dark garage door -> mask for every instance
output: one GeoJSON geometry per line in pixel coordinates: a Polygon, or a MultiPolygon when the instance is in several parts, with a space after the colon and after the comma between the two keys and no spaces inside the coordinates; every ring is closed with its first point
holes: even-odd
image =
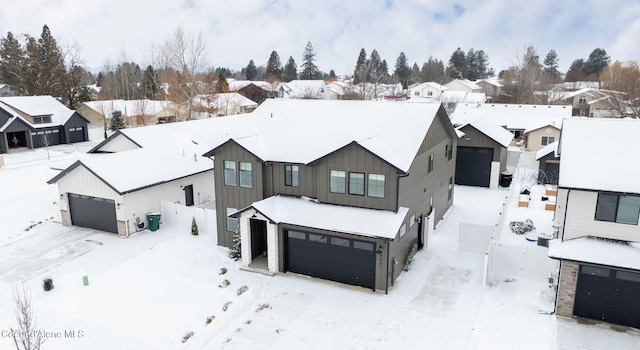
{"type": "Polygon", "coordinates": [[[38,130],[33,133],[33,140],[34,148],[38,148],[43,147],[57,145],[61,144],[61,135],[58,129],[48,130],[38,130]]]}
{"type": "Polygon", "coordinates": [[[96,197],[93,197],[70,193],[68,197],[72,224],[76,226],[85,227],[108,232],[117,233],[116,209],[114,200],[96,197]]]}
{"type": "Polygon", "coordinates": [[[339,282],[354,285],[375,289],[375,243],[367,242],[319,234],[289,230],[285,232],[287,244],[285,252],[285,258],[286,270],[306,275],[339,282]]]}
{"type": "Polygon", "coordinates": [[[72,143],[81,142],[85,141],[84,132],[84,128],[81,126],[75,126],[77,127],[73,127],[69,128],[69,142],[72,143]]]}
{"type": "Polygon", "coordinates": [[[591,319],[640,328],[640,274],[626,271],[586,265],[581,265],[576,290],[574,308],[574,315],[591,319]]]}
{"type": "Polygon", "coordinates": [[[493,158],[493,148],[469,147],[460,147],[457,148],[456,170],[455,183],[461,185],[489,187],[490,183],[491,169],[491,165],[493,158]]]}

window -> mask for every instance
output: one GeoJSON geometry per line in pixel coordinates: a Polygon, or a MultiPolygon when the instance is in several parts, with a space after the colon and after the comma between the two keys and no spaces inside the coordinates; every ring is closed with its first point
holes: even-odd
{"type": "Polygon", "coordinates": [[[353,248],[371,251],[375,250],[374,249],[374,244],[369,242],[353,241],[353,248]]]}
{"type": "Polygon", "coordinates": [[[453,177],[450,177],[448,184],[448,200],[450,201],[452,199],[453,191],[453,177]]]}
{"type": "Polygon", "coordinates": [[[385,175],[381,174],[368,174],[368,196],[373,197],[380,198],[384,198],[385,188],[385,175]]]}
{"type": "Polygon", "coordinates": [[[429,172],[433,171],[434,165],[434,156],[432,153],[430,156],[429,154],[428,165],[428,172],[429,172]]]}
{"type": "Polygon", "coordinates": [[[239,219],[230,217],[228,216],[238,211],[237,210],[236,208],[227,207],[226,210],[226,216],[227,214],[226,223],[226,227],[227,231],[236,232],[238,225],[238,220],[239,219]]]}
{"type": "Polygon", "coordinates": [[[235,186],[237,185],[236,178],[236,162],[234,161],[229,161],[225,160],[224,163],[224,184],[228,186],[235,186]]]}
{"type": "Polygon", "coordinates": [[[541,145],[544,146],[548,145],[554,142],[555,142],[555,137],[551,136],[542,136],[541,141],[541,145]]]}
{"type": "Polygon", "coordinates": [[[240,169],[239,173],[240,177],[240,187],[247,188],[252,188],[252,163],[248,162],[240,162],[240,169]]]}
{"type": "Polygon", "coordinates": [[[349,172],[349,194],[356,195],[360,195],[364,196],[365,192],[365,174],[363,173],[349,172]]]}
{"type": "Polygon", "coordinates": [[[587,102],[586,96],[585,95],[581,95],[578,100],[578,104],[586,104],[587,102]]]}
{"type": "Polygon", "coordinates": [[[415,96],[419,96],[420,95],[419,91],[416,90],[414,93],[415,96]]]}
{"type": "Polygon", "coordinates": [[[299,187],[299,166],[295,165],[285,165],[285,186],[299,187]]]}
{"type": "Polygon", "coordinates": [[[445,156],[447,160],[451,160],[452,158],[453,144],[451,143],[449,144],[447,144],[445,148],[445,156]]]}
{"type": "Polygon", "coordinates": [[[409,228],[413,227],[416,222],[416,215],[414,214],[410,217],[409,224],[409,228]]]}
{"type": "Polygon", "coordinates": [[[401,237],[403,237],[406,233],[406,225],[404,222],[400,228],[400,232],[399,230],[400,236],[401,237]]]}
{"type": "Polygon", "coordinates": [[[327,243],[328,240],[326,235],[313,234],[309,233],[309,241],[320,243],[327,243]]]}
{"type": "Polygon", "coordinates": [[[514,136],[515,139],[519,138],[523,136],[523,131],[521,130],[512,130],[512,132],[514,136]]]}
{"type": "Polygon", "coordinates": [[[596,207],[595,220],[611,222],[637,225],[640,212],[640,196],[624,195],[605,193],[599,193],[596,207]]]}
{"type": "Polygon", "coordinates": [[[330,170],[330,192],[337,193],[346,193],[346,172],[344,171],[330,170]]]}
{"type": "Polygon", "coordinates": [[[427,96],[431,97],[433,94],[433,92],[432,91],[428,91],[427,94],[427,96]]]}
{"type": "Polygon", "coordinates": [[[331,237],[331,244],[334,245],[339,246],[348,247],[350,246],[350,242],[349,240],[335,237],[331,237]]]}
{"type": "Polygon", "coordinates": [[[288,237],[291,238],[303,240],[306,240],[306,233],[297,231],[288,231],[288,237]]]}
{"type": "Polygon", "coordinates": [[[578,116],[585,116],[587,115],[586,110],[582,109],[581,109],[579,110],[578,111],[578,116]]]}

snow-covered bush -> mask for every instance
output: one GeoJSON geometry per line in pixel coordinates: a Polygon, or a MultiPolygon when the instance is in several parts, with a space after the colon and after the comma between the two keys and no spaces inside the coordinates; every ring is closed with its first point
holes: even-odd
{"type": "Polygon", "coordinates": [[[510,228],[513,233],[518,234],[524,234],[531,231],[535,230],[535,227],[531,219],[527,219],[524,221],[514,221],[510,222],[510,228]]]}
{"type": "Polygon", "coordinates": [[[233,239],[233,244],[229,251],[228,255],[231,258],[235,261],[237,261],[241,259],[241,241],[240,234],[241,233],[237,232],[233,235],[232,241],[233,239]]]}
{"type": "Polygon", "coordinates": [[[44,291],[49,291],[53,289],[54,288],[53,281],[51,277],[47,277],[43,279],[43,287],[44,291]]]}

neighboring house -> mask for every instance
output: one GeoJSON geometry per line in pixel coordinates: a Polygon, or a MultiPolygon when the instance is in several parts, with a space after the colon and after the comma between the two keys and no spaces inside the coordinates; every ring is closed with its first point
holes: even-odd
{"type": "Polygon", "coordinates": [[[572,116],[605,117],[612,117],[616,118],[622,116],[620,111],[625,109],[617,104],[624,103],[624,93],[613,91],[594,88],[585,88],[573,92],[555,93],[553,100],[571,104],[572,108],[572,116]]]}
{"type": "Polygon", "coordinates": [[[457,130],[464,134],[459,138],[457,146],[456,169],[455,184],[486,187],[497,188],[500,179],[500,175],[507,170],[507,163],[508,147],[513,138],[513,134],[496,124],[486,118],[482,118],[474,120],[470,123],[457,127],[457,130]]]}
{"type": "Polygon", "coordinates": [[[478,92],[471,93],[462,91],[445,91],[439,98],[448,114],[452,114],[454,112],[457,105],[462,103],[471,104],[483,104],[487,101],[487,97],[484,93],[478,92]]]}
{"type": "Polygon", "coordinates": [[[343,81],[332,81],[326,84],[327,86],[327,90],[329,94],[329,99],[340,100],[353,96],[354,91],[351,85],[343,81]]]}
{"type": "Polygon", "coordinates": [[[261,104],[266,98],[271,98],[284,97],[280,95],[281,88],[284,83],[277,81],[270,81],[272,82],[263,81],[233,80],[228,83],[229,92],[237,92],[251,100],[259,104],[261,104]]]}
{"type": "Polygon", "coordinates": [[[142,99],[138,100],[111,100],[93,101],[81,103],[77,110],[85,118],[90,121],[91,125],[101,126],[108,130],[111,117],[114,111],[120,111],[127,127],[132,127],[174,122],[179,121],[180,107],[172,101],[166,101],[142,99]]]}
{"type": "Polygon", "coordinates": [[[482,88],[477,84],[467,79],[455,79],[444,85],[449,91],[459,91],[471,93],[483,93],[482,88]]]}
{"type": "Polygon", "coordinates": [[[0,83],[0,97],[4,97],[21,96],[25,94],[22,91],[15,87],[7,84],[0,83]]]}
{"type": "Polygon", "coordinates": [[[214,159],[218,244],[231,247],[235,232],[240,231],[243,269],[254,269],[268,273],[293,272],[387,292],[402,270],[409,262],[415,248],[426,244],[426,235],[443,216],[453,202],[456,134],[440,104],[373,101],[333,101],[268,99],[247,118],[228,117],[215,119],[228,122],[209,152],[204,155],[214,159]]]}
{"type": "Polygon", "coordinates": [[[482,92],[486,95],[487,101],[491,101],[496,99],[501,95],[503,86],[497,79],[493,78],[487,79],[481,79],[474,82],[481,88],[482,92]]]}
{"type": "Polygon", "coordinates": [[[557,185],[558,183],[560,161],[560,157],[558,153],[558,147],[559,141],[555,141],[545,146],[536,152],[536,161],[538,161],[538,167],[539,171],[538,176],[538,184],[546,184],[557,185]]]}
{"type": "Polygon", "coordinates": [[[190,154],[184,154],[176,146],[176,150],[144,148],[109,154],[94,154],[86,155],[62,171],[47,183],[57,183],[60,199],[60,210],[63,224],[85,227],[127,236],[149,226],[146,214],[160,212],[160,204],[162,200],[180,203],[189,206],[202,204],[214,199],[213,165],[210,159],[190,154]]]}
{"type": "Polygon", "coordinates": [[[412,98],[420,97],[430,99],[437,101],[440,101],[440,96],[449,89],[444,86],[434,82],[424,82],[414,86],[409,89],[409,97],[412,98]]]}
{"type": "Polygon", "coordinates": [[[326,83],[322,80],[293,80],[282,85],[281,88],[283,98],[296,99],[333,99],[334,95],[330,93],[326,83]]]}
{"type": "Polygon", "coordinates": [[[530,127],[524,130],[524,135],[527,141],[527,150],[535,152],[558,140],[560,133],[560,125],[554,123],[550,124],[543,122],[539,125],[528,126],[530,127]]]}
{"type": "Polygon", "coordinates": [[[505,104],[458,104],[453,112],[450,116],[452,123],[457,126],[465,124],[481,118],[487,118],[495,124],[502,126],[514,135],[514,140],[511,145],[519,146],[526,149],[537,150],[542,146],[542,135],[546,135],[547,144],[552,136],[556,141],[559,137],[559,130],[564,119],[571,117],[571,110],[570,106],[557,105],[527,105],[505,104]],[[539,129],[544,126],[550,126],[550,132],[545,128],[539,129]],[[527,138],[531,136],[531,141],[527,138]]]}
{"type": "Polygon", "coordinates": [[[259,105],[256,102],[236,92],[230,93],[220,93],[208,95],[199,95],[194,98],[194,102],[195,108],[207,117],[225,116],[252,112],[259,105]]]}
{"type": "Polygon", "coordinates": [[[629,153],[640,148],[640,121],[633,119],[570,118],[564,121],[559,148],[561,159],[555,217],[555,225],[558,229],[558,239],[550,241],[549,256],[560,261],[555,311],[557,315],[571,317],[575,316],[640,328],[640,228],[639,224],[640,208],[640,168],[629,153]]]}
{"type": "Polygon", "coordinates": [[[27,148],[31,149],[56,145],[87,141],[88,139],[87,120],[75,111],[70,109],[51,96],[16,96],[12,97],[0,97],[0,153],[6,153],[15,148],[27,148]]]}

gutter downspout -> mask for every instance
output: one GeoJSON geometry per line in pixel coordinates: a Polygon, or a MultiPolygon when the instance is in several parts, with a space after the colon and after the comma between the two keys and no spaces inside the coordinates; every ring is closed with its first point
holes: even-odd
{"type": "MultiPolygon", "coordinates": [[[[389,257],[390,253],[389,248],[389,240],[387,240],[386,243],[386,256],[387,260],[386,265],[386,279],[385,294],[388,294],[389,288],[389,257]]],[[[393,277],[392,275],[391,278],[393,277]]]]}

